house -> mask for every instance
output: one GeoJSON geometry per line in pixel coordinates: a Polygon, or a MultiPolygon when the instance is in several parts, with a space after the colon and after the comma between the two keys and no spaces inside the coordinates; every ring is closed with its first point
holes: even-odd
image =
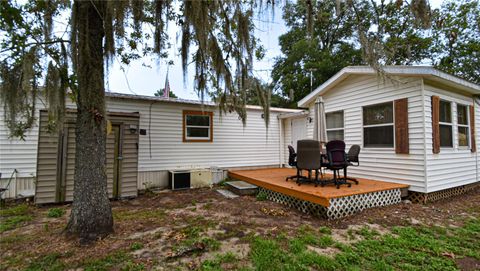
{"type": "MultiPolygon", "coordinates": [[[[350,167],[349,176],[408,185],[412,196],[424,201],[461,193],[479,183],[480,162],[476,146],[480,139],[480,107],[479,102],[480,86],[429,67],[417,66],[384,66],[384,74],[380,75],[370,67],[356,66],[343,69],[299,102],[299,110],[271,108],[270,123],[265,127],[262,108],[255,106],[247,106],[247,121],[245,127],[236,113],[220,114],[214,103],[134,95],[106,93],[106,101],[110,122],[107,143],[107,168],[109,195],[113,197],[134,197],[140,189],[169,186],[169,173],[173,171],[189,171],[192,179],[202,183],[207,179],[217,181],[223,178],[225,170],[253,168],[288,167],[288,145],[296,146],[298,139],[313,138],[315,123],[314,109],[316,103],[323,102],[325,107],[328,139],[343,139],[349,147],[355,143],[361,146],[360,167],[350,167]]],[[[46,118],[45,106],[40,99],[37,105],[37,125],[29,131],[25,141],[9,139],[3,119],[3,107],[0,111],[0,184],[3,188],[14,169],[18,171],[17,178],[6,196],[35,195],[38,203],[68,201],[72,200],[75,108],[71,103],[63,133],[53,135],[45,132],[46,118]]]]}
{"type": "MultiPolygon", "coordinates": [[[[280,122],[277,117],[283,113],[294,113],[300,110],[271,108],[270,123],[266,127],[262,108],[255,106],[247,106],[247,119],[245,127],[236,113],[228,113],[220,114],[217,106],[209,102],[202,103],[198,101],[113,93],[106,93],[106,102],[110,126],[107,141],[107,165],[108,187],[110,197],[132,197],[137,195],[137,191],[148,188],[169,186],[169,171],[176,170],[193,171],[199,181],[206,176],[217,181],[223,179],[225,169],[235,168],[276,167],[282,164],[280,147],[280,122]],[[121,163],[113,157],[122,157],[121,163]]],[[[46,132],[47,114],[44,103],[40,98],[37,104],[37,125],[29,130],[25,141],[8,138],[8,132],[3,117],[3,106],[0,112],[0,170],[2,174],[1,187],[5,186],[15,168],[18,173],[8,192],[7,197],[35,195],[35,203],[71,201],[73,194],[73,176],[75,145],[75,116],[74,105],[70,102],[64,130],[60,135],[46,132]]]]}
{"type": "Polygon", "coordinates": [[[312,138],[314,127],[314,109],[315,103],[323,100],[326,115],[328,140],[337,139],[345,140],[347,147],[357,143],[362,148],[360,156],[361,166],[349,168],[349,174],[354,176],[406,184],[410,186],[410,190],[421,196],[439,197],[443,195],[460,193],[471,185],[479,182],[480,158],[476,147],[480,139],[480,106],[479,102],[480,86],[430,67],[418,66],[392,66],[384,67],[385,76],[379,76],[377,72],[370,67],[357,66],[345,68],[298,102],[299,108],[305,108],[308,115],[293,113],[283,119],[283,146],[294,144],[300,138],[312,138]]]}

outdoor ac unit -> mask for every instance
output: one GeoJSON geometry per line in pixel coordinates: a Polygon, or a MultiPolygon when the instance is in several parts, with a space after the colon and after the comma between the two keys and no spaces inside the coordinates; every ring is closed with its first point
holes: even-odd
{"type": "Polygon", "coordinates": [[[173,190],[185,189],[189,189],[191,186],[191,174],[189,170],[176,170],[174,171],[169,171],[169,188],[173,190]]]}

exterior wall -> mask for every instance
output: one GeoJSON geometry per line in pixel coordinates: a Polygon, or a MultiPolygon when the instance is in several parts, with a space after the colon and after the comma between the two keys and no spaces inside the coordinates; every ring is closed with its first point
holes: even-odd
{"type": "MultiPolygon", "coordinates": [[[[33,196],[35,189],[37,155],[38,137],[38,121],[34,124],[33,128],[26,132],[26,136],[23,140],[16,138],[9,138],[9,131],[4,121],[4,108],[2,105],[0,108],[0,171],[1,175],[0,182],[0,187],[6,188],[14,170],[16,169],[18,173],[13,178],[7,190],[3,196],[5,198],[10,198],[18,196],[33,196]]],[[[44,108],[44,102],[38,98],[36,105],[36,108],[44,108]]],[[[39,110],[37,110],[35,114],[36,119],[39,120],[39,110]]]]}
{"type": "Polygon", "coordinates": [[[109,111],[128,112],[140,112],[140,129],[147,129],[147,134],[139,138],[139,170],[138,189],[149,187],[166,186],[168,182],[168,170],[184,168],[208,168],[212,167],[227,168],[269,166],[276,166],[280,165],[279,122],[277,116],[279,112],[272,111],[270,117],[270,125],[266,129],[261,110],[248,109],[247,122],[245,128],[235,113],[220,115],[217,108],[204,106],[203,110],[213,112],[213,142],[182,142],[183,129],[182,121],[182,110],[202,110],[201,106],[175,103],[158,102],[134,100],[127,103],[121,99],[111,99],[108,103],[109,111]],[[149,127],[150,114],[152,119],[149,127]],[[149,111],[151,105],[151,115],[149,111]]]}
{"type": "MultiPolygon", "coordinates": [[[[71,112],[67,114],[64,128],[63,144],[61,137],[58,133],[49,133],[47,128],[48,114],[45,110],[40,113],[40,128],[38,149],[37,176],[35,195],[35,203],[41,204],[67,201],[68,202],[73,201],[76,138],[75,137],[75,114],[71,112]],[[59,156],[63,160],[63,164],[58,162],[59,156]]],[[[107,136],[106,143],[106,155],[107,163],[106,167],[107,179],[107,189],[110,198],[117,197],[114,194],[114,179],[115,149],[117,143],[123,159],[118,161],[118,173],[119,177],[118,188],[118,198],[125,198],[137,196],[137,160],[138,152],[137,148],[138,138],[138,133],[130,133],[129,126],[134,125],[138,126],[138,116],[133,115],[120,115],[111,114],[107,117],[113,125],[118,125],[118,133],[116,137],[114,130],[107,136]]]]}
{"type": "MultiPolygon", "coordinates": [[[[425,84],[426,140],[427,172],[428,185],[426,192],[433,192],[479,181],[478,180],[478,152],[473,154],[469,148],[458,146],[457,113],[456,105],[459,103],[466,105],[473,105],[473,100],[470,96],[455,93],[451,91],[447,91],[446,88],[434,86],[427,83],[425,84]],[[453,148],[441,148],[439,154],[433,154],[432,136],[431,95],[436,95],[445,100],[452,102],[453,137],[453,148]]],[[[479,138],[478,125],[480,116],[478,106],[475,117],[476,123],[477,147],[479,138]]]]}
{"type": "Polygon", "coordinates": [[[2,180],[6,178],[8,179],[15,168],[18,172],[18,177],[23,178],[35,178],[37,157],[36,155],[38,143],[38,130],[39,109],[45,108],[42,100],[38,99],[36,106],[37,111],[35,113],[36,122],[34,124],[33,128],[26,132],[26,136],[23,140],[16,138],[9,138],[9,131],[4,121],[4,107],[0,106],[0,170],[2,180]]]}
{"type": "MultiPolygon", "coordinates": [[[[151,187],[168,185],[168,170],[182,168],[204,168],[217,167],[222,168],[261,167],[279,166],[280,162],[279,125],[278,114],[288,112],[288,110],[279,111],[272,109],[270,117],[270,124],[266,129],[261,109],[247,109],[247,123],[245,128],[236,113],[220,115],[218,109],[206,106],[156,101],[151,107],[151,130],[149,130],[149,121],[150,117],[149,108],[153,101],[112,98],[107,97],[107,110],[113,112],[140,112],[140,122],[139,129],[147,129],[147,136],[139,135],[138,182],[138,189],[144,189],[146,184],[151,187]],[[214,112],[213,135],[213,142],[182,142],[182,110],[202,110],[202,109],[214,112]]],[[[38,129],[39,110],[44,109],[46,102],[39,99],[37,106],[37,123],[27,134],[25,141],[13,139],[8,139],[8,130],[5,125],[3,115],[3,106],[0,110],[0,170],[2,178],[9,178],[14,169],[19,170],[18,177],[30,178],[28,184],[22,184],[27,190],[35,187],[34,183],[37,169],[38,129]]]]}
{"type": "MultiPolygon", "coordinates": [[[[425,161],[424,150],[424,124],[423,120],[422,79],[415,77],[405,77],[397,78],[395,82],[372,75],[352,75],[331,90],[323,95],[325,107],[325,112],[344,110],[344,133],[347,150],[352,144],[357,144],[362,147],[360,155],[360,167],[349,167],[349,175],[377,180],[388,181],[410,185],[410,190],[421,192],[426,192],[425,174],[424,165],[425,161]],[[362,107],[364,106],[397,100],[397,99],[408,98],[409,138],[410,147],[409,154],[395,154],[395,148],[363,148],[362,107]]],[[[314,123],[312,121],[307,128],[309,137],[313,138],[314,123]]],[[[314,103],[309,105],[310,117],[314,118],[314,103]]]]}

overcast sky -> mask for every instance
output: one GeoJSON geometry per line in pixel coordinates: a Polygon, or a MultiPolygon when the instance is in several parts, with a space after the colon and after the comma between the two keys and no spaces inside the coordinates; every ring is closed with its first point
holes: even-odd
{"type": "MultiPolygon", "coordinates": [[[[177,28],[170,24],[169,31],[171,39],[172,47],[169,51],[169,58],[160,60],[159,65],[154,61],[141,60],[132,62],[129,66],[123,66],[123,70],[116,60],[109,70],[107,90],[113,92],[118,92],[130,94],[148,95],[152,95],[159,89],[164,87],[165,83],[167,68],[166,62],[170,60],[175,64],[169,67],[168,77],[171,90],[180,98],[197,100],[199,98],[193,90],[193,64],[190,65],[187,79],[184,83],[182,73],[181,60],[178,49],[182,39],[178,38],[177,28]],[[150,65],[151,67],[145,67],[144,64],[150,65]]],[[[254,65],[254,74],[267,82],[271,81],[270,76],[270,72],[273,66],[275,57],[281,55],[281,53],[278,42],[278,37],[288,31],[282,18],[282,13],[281,6],[277,4],[273,14],[269,12],[261,17],[255,19],[255,23],[256,27],[255,34],[261,41],[266,50],[266,54],[264,59],[260,61],[256,61],[254,65]]],[[[430,0],[431,8],[436,8],[440,7],[442,0],[430,0]]]]}

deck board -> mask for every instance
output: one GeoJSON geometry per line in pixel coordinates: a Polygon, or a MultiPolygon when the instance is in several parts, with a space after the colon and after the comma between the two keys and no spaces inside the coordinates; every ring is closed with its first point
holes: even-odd
{"type": "Polygon", "coordinates": [[[296,170],[289,168],[270,168],[268,169],[242,170],[229,171],[229,177],[248,182],[267,189],[315,203],[328,207],[330,199],[335,198],[346,197],[358,194],[363,194],[394,189],[408,188],[408,185],[381,181],[358,178],[359,185],[352,184],[352,187],[342,186],[339,190],[332,184],[322,187],[316,187],[312,184],[303,184],[299,186],[293,181],[285,181],[286,176],[296,175],[296,170]]]}

